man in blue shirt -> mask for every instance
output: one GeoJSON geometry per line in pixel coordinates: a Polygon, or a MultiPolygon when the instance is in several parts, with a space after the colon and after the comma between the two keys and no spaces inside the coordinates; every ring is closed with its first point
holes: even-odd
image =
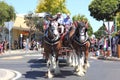
{"type": "Polygon", "coordinates": [[[70,28],[72,25],[72,19],[71,21],[70,16],[71,15],[67,14],[65,19],[64,20],[63,24],[64,24],[66,32],[68,32],[70,28]]]}

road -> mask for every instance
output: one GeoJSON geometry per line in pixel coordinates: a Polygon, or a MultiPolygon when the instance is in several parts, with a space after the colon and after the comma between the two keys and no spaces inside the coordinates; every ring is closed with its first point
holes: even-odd
{"type": "MultiPolygon", "coordinates": [[[[0,57],[0,68],[9,69],[17,71],[21,73],[22,75],[22,77],[17,80],[48,80],[50,79],[46,78],[45,74],[47,70],[46,64],[44,60],[42,59],[41,55],[35,54],[28,54],[30,53],[23,55],[16,55],[12,56],[0,57]]],[[[120,80],[120,62],[118,61],[112,61],[100,60],[92,59],[90,58],[89,60],[90,64],[90,68],[88,68],[88,70],[85,76],[83,77],[75,76],[77,75],[73,74],[73,68],[71,67],[66,66],[66,65],[62,59],[60,62],[61,64],[60,65],[62,74],[51,79],[49,80],[120,80]]]]}

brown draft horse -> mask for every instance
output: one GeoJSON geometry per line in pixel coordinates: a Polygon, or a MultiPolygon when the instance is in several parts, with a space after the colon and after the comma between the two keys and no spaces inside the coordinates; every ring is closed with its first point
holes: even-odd
{"type": "Polygon", "coordinates": [[[48,28],[45,32],[43,45],[45,54],[45,56],[47,60],[48,73],[47,74],[48,78],[52,78],[53,76],[53,71],[54,73],[55,74],[59,74],[60,72],[59,66],[58,65],[58,61],[59,51],[61,48],[62,47],[61,44],[60,36],[58,30],[58,23],[54,21],[53,20],[48,28]]]}
{"type": "Polygon", "coordinates": [[[72,58],[70,55],[70,57],[72,60],[72,62],[69,62],[73,65],[71,66],[75,66],[75,73],[80,76],[84,76],[85,73],[87,69],[88,66],[89,68],[88,58],[90,43],[88,38],[86,26],[84,22],[74,22],[74,26],[73,27],[72,26],[70,30],[64,37],[62,44],[65,46],[71,47],[73,50],[72,58]]]}

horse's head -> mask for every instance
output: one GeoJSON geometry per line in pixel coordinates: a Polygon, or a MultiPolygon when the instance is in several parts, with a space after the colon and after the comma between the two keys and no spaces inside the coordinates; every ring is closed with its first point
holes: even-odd
{"type": "Polygon", "coordinates": [[[77,22],[76,30],[76,34],[75,35],[78,41],[82,43],[86,41],[88,37],[87,38],[86,30],[86,26],[84,22],[77,22]]]}
{"type": "Polygon", "coordinates": [[[53,41],[57,40],[60,36],[58,30],[58,23],[54,21],[52,22],[51,22],[49,27],[48,28],[47,34],[47,38],[49,38],[49,40],[53,41]]]}

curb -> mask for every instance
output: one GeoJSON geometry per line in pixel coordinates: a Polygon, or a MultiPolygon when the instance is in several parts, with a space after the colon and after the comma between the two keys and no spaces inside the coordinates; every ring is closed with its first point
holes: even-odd
{"type": "Polygon", "coordinates": [[[10,56],[8,55],[15,56],[17,55],[15,54],[20,55],[29,54],[27,53],[31,54],[34,53],[41,54],[41,51],[26,51],[16,50],[18,51],[14,51],[10,53],[9,52],[1,54],[0,53],[0,58],[10,56]]]}
{"type": "Polygon", "coordinates": [[[96,59],[101,60],[115,61],[120,61],[120,58],[116,57],[108,56],[110,57],[98,56],[90,56],[91,59],[98,60],[96,59]]]}
{"type": "Polygon", "coordinates": [[[110,56],[112,57],[108,57],[100,56],[96,59],[104,60],[115,61],[120,61],[120,58],[114,57],[110,56]]]}
{"type": "Polygon", "coordinates": [[[8,69],[0,69],[1,73],[0,71],[1,74],[0,75],[1,76],[0,79],[1,80],[16,80],[22,76],[22,74],[20,72],[8,69]]]}
{"type": "Polygon", "coordinates": [[[12,78],[12,80],[16,80],[22,76],[22,74],[21,73],[17,71],[12,71],[15,73],[15,77],[12,78]]]}

